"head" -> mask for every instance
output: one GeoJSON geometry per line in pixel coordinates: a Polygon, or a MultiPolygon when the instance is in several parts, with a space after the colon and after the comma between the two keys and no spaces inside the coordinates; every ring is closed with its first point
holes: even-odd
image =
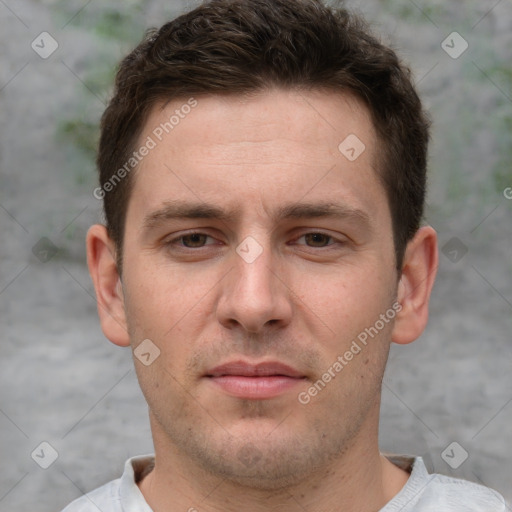
{"type": "MultiPolygon", "coordinates": [[[[104,114],[97,162],[107,227],[121,262],[126,215],[138,160],[129,162],[142,141],[140,135],[151,111],[158,103],[207,95],[237,96],[275,88],[293,89],[299,91],[320,90],[350,94],[362,101],[370,113],[380,146],[376,170],[386,192],[392,218],[397,269],[400,269],[405,246],[419,228],[424,206],[429,121],[410,79],[410,72],[391,49],[379,43],[362,20],[342,9],[335,11],[319,1],[219,0],[210,2],[148,33],[144,41],[122,61],[117,75],[114,96],[104,114]]],[[[168,132],[164,130],[151,136],[156,140],[168,132]]]]}
{"type": "Polygon", "coordinates": [[[437,263],[435,234],[429,227],[419,228],[424,204],[428,122],[407,70],[392,51],[378,42],[359,19],[314,0],[213,0],[149,33],[143,42],[121,62],[113,97],[103,116],[98,163],[107,227],[93,226],[88,236],[89,265],[96,289],[103,330],[112,342],[137,348],[145,339],[158,358],[147,365],[135,358],[139,380],[149,405],[156,448],[163,446],[208,471],[255,485],[272,487],[302,477],[313,467],[321,467],[357,445],[369,447],[376,439],[381,382],[391,341],[407,343],[418,337],[426,324],[428,300],[437,263]],[[219,365],[243,362],[256,365],[282,363],[293,369],[281,382],[269,384],[269,395],[254,395],[240,383],[225,383],[219,365]]]}

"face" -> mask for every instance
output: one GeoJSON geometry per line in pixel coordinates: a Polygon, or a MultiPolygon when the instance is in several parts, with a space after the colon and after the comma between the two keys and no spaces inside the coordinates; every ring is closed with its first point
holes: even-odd
{"type": "Polygon", "coordinates": [[[148,366],[135,359],[140,384],[149,405],[157,452],[159,442],[208,471],[236,480],[268,487],[297,479],[346,452],[355,441],[376,427],[381,381],[389,348],[397,286],[390,212],[383,187],[378,178],[379,148],[367,109],[353,97],[330,93],[274,90],[248,97],[198,97],[195,108],[182,109],[187,100],[156,106],[148,120],[140,143],[151,137],[155,144],[139,165],[128,207],[123,252],[123,302],[132,347],[149,338],[161,354],[148,366]],[[189,112],[167,133],[157,130],[176,110],[189,112]],[[365,145],[364,151],[355,159],[361,146],[337,148],[352,133],[365,145]]]}

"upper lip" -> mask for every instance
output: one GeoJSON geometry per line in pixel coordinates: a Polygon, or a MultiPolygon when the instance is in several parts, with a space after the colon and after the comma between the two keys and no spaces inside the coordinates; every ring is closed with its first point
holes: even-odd
{"type": "Polygon", "coordinates": [[[299,371],[283,363],[276,361],[272,361],[256,363],[251,363],[240,360],[225,363],[215,367],[206,373],[206,377],[235,376],[253,377],[274,376],[285,376],[295,378],[301,378],[305,376],[299,372],[299,371]]]}

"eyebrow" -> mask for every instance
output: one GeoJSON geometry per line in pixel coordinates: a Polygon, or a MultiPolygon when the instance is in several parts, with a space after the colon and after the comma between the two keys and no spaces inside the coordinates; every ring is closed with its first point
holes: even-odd
{"type": "MultiPolygon", "coordinates": [[[[163,206],[157,210],[146,215],[143,222],[143,230],[150,230],[170,220],[181,219],[211,219],[226,222],[232,222],[243,213],[240,208],[225,210],[215,205],[202,202],[193,203],[176,200],[165,202],[163,206]]],[[[281,206],[275,210],[271,216],[274,221],[294,219],[323,218],[345,219],[352,220],[370,227],[371,223],[368,214],[362,210],[337,202],[318,202],[312,203],[302,202],[300,203],[292,203],[281,206]]]]}

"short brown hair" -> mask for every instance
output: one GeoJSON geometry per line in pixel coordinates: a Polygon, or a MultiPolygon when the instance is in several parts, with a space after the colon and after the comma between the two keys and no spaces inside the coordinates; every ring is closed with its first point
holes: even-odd
{"type": "MultiPolygon", "coordinates": [[[[420,226],[424,205],[429,121],[412,83],[409,69],[401,63],[394,51],[380,43],[369,31],[365,23],[342,7],[328,7],[320,0],[210,0],[193,10],[147,33],[143,41],[121,62],[116,78],[114,95],[102,117],[101,134],[97,161],[102,189],[130,157],[150,111],[157,101],[213,94],[239,94],[266,89],[273,86],[306,90],[319,89],[352,93],[364,101],[370,112],[380,143],[379,175],[387,194],[392,219],[397,268],[400,269],[406,245],[420,226]]],[[[107,228],[121,255],[126,215],[133,180],[128,176],[102,194],[107,228]]]]}

